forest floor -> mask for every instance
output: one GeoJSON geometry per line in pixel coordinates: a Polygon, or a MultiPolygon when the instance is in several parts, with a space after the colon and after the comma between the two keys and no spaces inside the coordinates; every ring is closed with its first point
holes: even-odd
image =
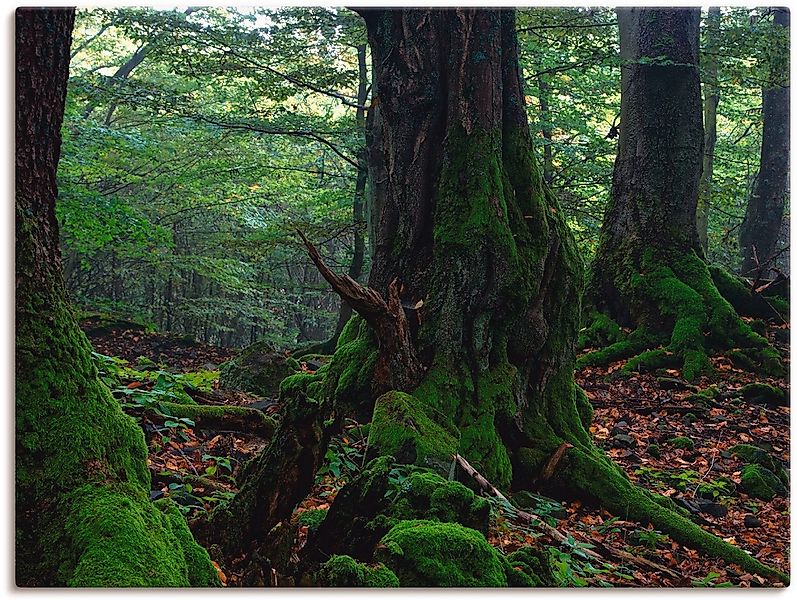
{"type": "MultiPolygon", "coordinates": [[[[728,450],[738,444],[752,444],[789,466],[789,407],[747,402],[732,392],[751,382],[764,382],[789,392],[788,380],[767,378],[734,368],[729,360],[719,355],[713,359],[715,374],[688,385],[678,371],[613,378],[622,363],[579,370],[575,376],[595,407],[591,436],[639,485],[667,496],[691,512],[697,523],[778,570],[789,572],[790,509],[788,497],[778,495],[767,501],[750,497],[740,485],[744,460],[728,450]],[[696,404],[692,394],[715,384],[719,399],[696,404]]],[[[567,536],[564,544],[553,541],[536,528],[518,522],[512,512],[496,504],[488,541],[508,553],[526,544],[548,546],[559,585],[584,586],[685,587],[763,586],[772,584],[717,560],[709,559],[650,528],[579,502],[560,502],[532,494],[524,494],[522,504],[567,536]],[[615,548],[656,563],[665,569],[635,565],[611,553],[602,562],[589,555],[589,550],[615,548]]],[[[259,397],[239,391],[218,389],[218,365],[234,356],[236,351],[149,332],[129,323],[109,324],[90,319],[81,322],[101,361],[100,374],[127,408],[131,397],[142,407],[155,398],[189,397],[200,404],[223,404],[254,407],[270,414],[278,412],[277,399],[259,397]]],[[[227,502],[237,490],[234,479],[243,464],[263,449],[267,442],[256,433],[196,428],[191,420],[133,411],[143,428],[149,447],[149,465],[153,478],[152,498],[171,496],[191,521],[203,520],[215,506],[227,502]]],[[[343,433],[333,439],[313,490],[294,512],[294,556],[306,540],[314,511],[328,509],[340,488],[363,466],[366,438],[359,425],[351,422],[343,433]]],[[[251,584],[242,579],[244,556],[217,564],[223,582],[231,586],[251,584]]],[[[788,328],[770,328],[770,340],[788,357],[788,328]]]]}

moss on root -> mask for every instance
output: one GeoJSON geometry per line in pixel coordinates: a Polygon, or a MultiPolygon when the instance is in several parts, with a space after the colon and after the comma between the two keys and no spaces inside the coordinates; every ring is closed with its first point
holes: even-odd
{"type": "Polygon", "coordinates": [[[152,503],[146,494],[134,486],[121,484],[113,486],[101,485],[87,485],[77,489],[67,497],[68,507],[59,545],[50,549],[63,555],[57,579],[70,586],[85,587],[150,587],[219,586],[218,577],[206,550],[195,542],[181,513],[169,499],[152,503]]]}
{"type": "Polygon", "coordinates": [[[762,336],[752,330],[748,324],[741,320],[732,306],[722,295],[713,281],[708,265],[692,251],[673,256],[657,256],[651,248],[644,252],[639,268],[632,268],[622,281],[616,282],[619,290],[639,314],[640,328],[626,340],[613,344],[607,348],[585,355],[578,360],[580,366],[605,364],[635,355],[625,366],[626,373],[642,368],[649,369],[676,366],[681,367],[684,379],[691,380],[702,374],[711,372],[710,351],[716,349],[739,349],[766,373],[780,374],[783,370],[779,355],[762,336]]]}
{"type": "Polygon", "coordinates": [[[371,587],[376,588],[399,587],[399,581],[395,574],[381,563],[374,566],[365,565],[346,555],[335,555],[322,565],[318,572],[316,579],[316,585],[334,587],[371,587]]]}
{"type": "Polygon", "coordinates": [[[422,520],[400,521],[383,537],[377,550],[376,557],[395,573],[402,587],[422,587],[431,586],[454,587],[507,587],[506,559],[490,545],[480,532],[452,523],[444,523],[422,520]]]}
{"type": "Polygon", "coordinates": [[[580,349],[588,347],[603,347],[623,341],[626,337],[617,323],[604,313],[595,313],[589,326],[580,331],[576,347],[580,349]]]}
{"type": "Polygon", "coordinates": [[[674,540],[709,556],[721,558],[730,563],[736,564],[747,571],[788,583],[788,575],[766,566],[739,548],[726,542],[703,529],[678,511],[670,499],[656,496],[632,484],[626,475],[602,453],[595,448],[591,451],[575,447],[568,450],[557,475],[558,485],[566,486],[571,494],[576,490],[585,496],[596,500],[616,515],[622,518],[653,524],[657,529],[670,535],[674,540]]]}
{"type": "Polygon", "coordinates": [[[381,455],[389,455],[395,457],[398,462],[429,467],[446,474],[458,449],[458,440],[427,415],[425,406],[413,396],[400,392],[393,391],[380,396],[375,403],[371,426],[369,430],[368,445],[370,450],[381,455]]]}

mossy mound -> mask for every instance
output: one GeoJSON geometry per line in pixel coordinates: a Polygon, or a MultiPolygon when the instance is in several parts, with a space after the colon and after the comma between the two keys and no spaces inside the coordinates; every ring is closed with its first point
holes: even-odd
{"type": "Polygon", "coordinates": [[[316,584],[321,586],[336,587],[371,587],[376,588],[399,587],[399,581],[395,574],[388,568],[382,564],[371,566],[365,565],[346,555],[335,555],[323,564],[319,570],[316,579],[316,584]]]}
{"type": "Polygon", "coordinates": [[[274,351],[273,347],[265,342],[257,342],[242,350],[235,358],[220,366],[220,373],[219,386],[223,389],[239,390],[266,397],[277,397],[281,381],[298,370],[299,366],[298,362],[274,351]]]}
{"type": "Polygon", "coordinates": [[[760,500],[769,501],[777,495],[786,495],[786,488],[772,471],[760,465],[755,464],[751,464],[746,466],[742,469],[741,476],[741,484],[743,489],[751,496],[760,500]]]}
{"type": "Polygon", "coordinates": [[[577,343],[577,348],[581,349],[589,347],[603,347],[620,342],[626,338],[620,327],[617,323],[604,313],[597,313],[593,315],[591,324],[579,332],[577,343]]]}
{"type": "Polygon", "coordinates": [[[695,446],[694,442],[691,438],[684,436],[681,436],[668,439],[666,443],[673,448],[678,449],[693,450],[695,446]]]}
{"type": "Polygon", "coordinates": [[[780,406],[788,404],[785,392],[781,389],[768,384],[760,383],[752,383],[744,386],[739,390],[742,397],[747,402],[780,406]]]}
{"type": "Polygon", "coordinates": [[[316,531],[327,515],[329,509],[312,509],[303,512],[299,515],[297,521],[299,525],[303,525],[308,527],[308,531],[312,532],[316,531]]]}
{"type": "Polygon", "coordinates": [[[506,559],[490,545],[481,533],[454,523],[444,523],[422,520],[402,521],[393,527],[382,540],[377,550],[376,557],[394,572],[403,587],[439,586],[444,587],[504,587],[508,585],[506,573],[506,559]]]}
{"type": "Polygon", "coordinates": [[[458,448],[458,442],[451,434],[429,417],[423,404],[411,395],[395,391],[391,391],[379,397],[375,405],[368,440],[369,449],[376,454],[394,456],[397,462],[428,467],[442,473],[448,472],[458,448]]]}
{"type": "Polygon", "coordinates": [[[524,546],[506,556],[510,568],[507,572],[508,584],[513,587],[552,587],[556,585],[547,556],[544,552],[530,546],[524,546]]]}
{"type": "Polygon", "coordinates": [[[789,486],[789,477],[784,468],[782,463],[766,451],[758,447],[747,444],[739,444],[729,448],[729,452],[736,455],[748,464],[754,464],[762,466],[776,474],[778,478],[784,486],[789,486]]]}
{"type": "Polygon", "coordinates": [[[399,495],[389,509],[389,515],[395,518],[408,520],[421,518],[452,523],[458,523],[476,530],[486,535],[489,527],[490,506],[487,501],[475,495],[473,491],[458,482],[448,481],[433,473],[425,472],[414,472],[401,484],[399,495]]]}

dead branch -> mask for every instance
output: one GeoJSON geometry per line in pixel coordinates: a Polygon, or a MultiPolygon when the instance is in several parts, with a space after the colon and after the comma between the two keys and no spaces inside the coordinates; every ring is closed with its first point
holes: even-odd
{"type": "Polygon", "coordinates": [[[339,296],[370,325],[377,335],[380,346],[380,356],[375,369],[374,379],[380,391],[413,389],[419,382],[424,370],[416,356],[412,342],[408,321],[400,299],[401,287],[397,278],[393,279],[387,287],[387,301],[376,291],[360,284],[348,275],[338,275],[327,266],[317,250],[301,231],[296,229],[307,250],[311,259],[321,274],[339,296]]]}
{"type": "MultiPolygon", "coordinates": [[[[629,553],[623,550],[609,546],[603,542],[594,544],[606,554],[622,561],[630,562],[649,569],[662,572],[674,578],[679,577],[675,572],[661,565],[649,560],[629,553]]],[[[518,509],[513,506],[519,520],[525,523],[533,524],[557,542],[561,544],[567,541],[568,535],[549,525],[539,516],[529,512],[518,509]]],[[[461,468],[487,493],[509,504],[508,499],[493,485],[483,476],[471,466],[465,458],[457,454],[454,458],[461,468]]],[[[584,553],[594,559],[602,561],[609,557],[603,556],[589,549],[581,549],[584,553]]]]}

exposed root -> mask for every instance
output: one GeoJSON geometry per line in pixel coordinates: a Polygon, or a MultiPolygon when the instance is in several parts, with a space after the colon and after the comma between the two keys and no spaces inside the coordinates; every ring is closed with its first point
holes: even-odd
{"type": "Polygon", "coordinates": [[[788,584],[788,575],[761,563],[741,549],[726,542],[705,530],[678,512],[677,508],[668,498],[655,496],[649,492],[633,484],[615,464],[597,450],[574,447],[568,451],[557,477],[557,487],[571,495],[575,492],[593,498],[616,515],[643,523],[650,523],[676,541],[698,551],[736,565],[749,572],[776,579],[788,584]]]}
{"type": "Polygon", "coordinates": [[[654,310],[643,321],[657,324],[658,333],[652,333],[652,328],[640,327],[625,339],[601,350],[589,353],[579,359],[578,366],[607,364],[612,361],[630,358],[622,370],[627,374],[642,368],[649,370],[664,367],[682,367],[684,379],[692,380],[701,374],[711,371],[710,350],[735,350],[744,354],[758,368],[769,374],[781,374],[783,369],[779,356],[764,337],[754,332],[738,315],[732,306],[719,292],[704,261],[692,252],[665,265],[655,262],[650,252],[643,257],[641,272],[630,277],[625,287],[634,305],[654,310]]]}

